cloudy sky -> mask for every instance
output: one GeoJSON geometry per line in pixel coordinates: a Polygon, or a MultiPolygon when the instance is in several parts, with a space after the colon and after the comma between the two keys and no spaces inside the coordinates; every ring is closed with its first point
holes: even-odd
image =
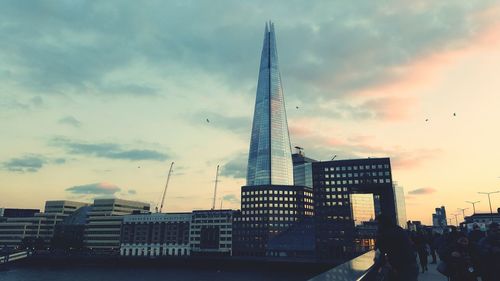
{"type": "MultiPolygon", "coordinates": [[[[265,20],[275,21],[279,57],[286,99],[292,145],[301,145],[308,156],[318,159],[389,156],[394,167],[394,179],[406,189],[408,218],[429,223],[434,208],[444,204],[452,214],[460,207],[468,207],[465,200],[482,200],[477,209],[487,211],[487,200],[476,191],[500,190],[500,135],[499,131],[500,109],[500,5],[492,1],[297,1],[1,1],[0,9],[0,207],[41,207],[47,199],[91,200],[97,197],[115,197],[146,201],[155,206],[160,198],[170,163],[176,161],[166,201],[167,211],[210,208],[216,165],[221,164],[220,196],[225,207],[238,208],[240,188],[244,181],[259,63],[265,20]]],[[[500,196],[492,197],[494,206],[500,206],[500,196]]]]}

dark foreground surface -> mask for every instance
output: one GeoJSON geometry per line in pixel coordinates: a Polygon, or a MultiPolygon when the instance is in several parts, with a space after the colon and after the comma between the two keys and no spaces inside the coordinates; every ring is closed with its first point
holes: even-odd
{"type": "Polygon", "coordinates": [[[306,263],[262,263],[239,261],[238,262],[221,260],[203,261],[117,261],[104,259],[98,260],[51,260],[32,260],[16,264],[0,270],[0,281],[41,281],[45,280],[56,281],[112,281],[171,280],[194,281],[227,281],[231,280],[244,281],[257,280],[267,281],[274,280],[301,281],[306,280],[328,269],[324,265],[320,266],[306,263]]]}

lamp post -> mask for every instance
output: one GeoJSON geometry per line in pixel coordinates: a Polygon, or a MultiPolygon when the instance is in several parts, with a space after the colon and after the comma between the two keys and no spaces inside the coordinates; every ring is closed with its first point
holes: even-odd
{"type": "Polygon", "coordinates": [[[458,208],[459,211],[462,211],[462,214],[465,222],[465,210],[470,209],[468,208],[458,208]]]}
{"type": "Polygon", "coordinates": [[[479,201],[466,201],[464,202],[472,204],[473,208],[473,214],[475,214],[475,204],[481,202],[479,201]]]}
{"type": "Polygon", "coordinates": [[[456,224],[457,228],[458,226],[458,218],[456,217],[460,214],[453,214],[455,216],[456,224]]]}
{"type": "Polygon", "coordinates": [[[491,216],[493,214],[492,209],[490,196],[491,194],[500,193],[500,191],[495,191],[491,192],[477,192],[480,194],[484,194],[488,196],[490,211],[491,216]]]}

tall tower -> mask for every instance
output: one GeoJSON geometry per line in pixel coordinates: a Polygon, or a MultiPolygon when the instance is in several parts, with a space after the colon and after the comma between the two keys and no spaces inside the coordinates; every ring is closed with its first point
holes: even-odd
{"type": "Polygon", "coordinates": [[[293,185],[293,168],[291,154],[291,148],[286,115],[283,92],[279,67],[274,28],[274,24],[270,22],[266,26],[262,51],[254,114],[247,171],[247,186],[274,185],[293,185]]]}

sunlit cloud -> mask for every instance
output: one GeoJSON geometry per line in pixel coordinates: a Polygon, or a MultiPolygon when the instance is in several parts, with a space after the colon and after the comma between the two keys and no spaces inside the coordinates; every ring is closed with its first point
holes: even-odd
{"type": "Polygon", "coordinates": [[[437,192],[437,190],[433,188],[429,187],[423,187],[425,188],[420,188],[413,190],[409,191],[408,194],[413,195],[426,195],[431,194],[437,192]]]}

